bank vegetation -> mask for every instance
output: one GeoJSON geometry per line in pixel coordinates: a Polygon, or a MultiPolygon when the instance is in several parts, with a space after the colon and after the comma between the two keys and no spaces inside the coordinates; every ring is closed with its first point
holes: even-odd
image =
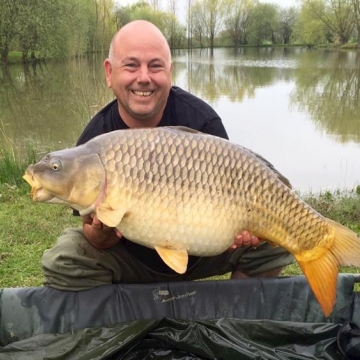
{"type": "Polygon", "coordinates": [[[20,59],[25,62],[53,58],[58,59],[83,55],[90,52],[106,51],[110,40],[116,30],[130,21],[137,19],[146,19],[157,25],[163,32],[172,48],[182,48],[227,46],[236,47],[240,46],[287,45],[305,44],[309,46],[317,45],[357,47],[360,30],[360,0],[299,0],[297,6],[284,8],[256,0],[187,0],[182,2],[173,0],[143,0],[131,5],[123,6],[119,0],[0,0],[0,57],[3,64],[20,59]]]}

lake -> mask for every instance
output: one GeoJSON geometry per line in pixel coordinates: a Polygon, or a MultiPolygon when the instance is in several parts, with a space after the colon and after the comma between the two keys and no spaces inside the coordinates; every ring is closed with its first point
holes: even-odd
{"type": "MultiPolygon", "coordinates": [[[[257,48],[235,49],[224,48],[211,51],[207,49],[189,51],[181,50],[173,52],[174,69],[173,83],[193,93],[211,104],[222,118],[231,140],[249,148],[262,155],[290,180],[296,190],[303,192],[354,189],[360,181],[360,52],[301,48],[257,48]]],[[[49,62],[34,66],[13,65],[0,71],[0,142],[21,152],[33,145],[41,157],[44,152],[73,145],[85,125],[94,114],[113,98],[112,92],[106,87],[102,63],[104,56],[97,55],[89,58],[81,58],[63,62],[49,62]]]]}

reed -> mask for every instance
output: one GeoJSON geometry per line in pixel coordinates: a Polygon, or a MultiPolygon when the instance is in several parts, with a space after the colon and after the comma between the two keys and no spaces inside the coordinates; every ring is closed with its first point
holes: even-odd
{"type": "Polygon", "coordinates": [[[2,121],[0,121],[0,184],[7,184],[12,185],[19,186],[25,182],[22,179],[24,172],[28,165],[36,161],[36,152],[34,147],[30,145],[24,147],[23,144],[16,144],[11,138],[7,136],[5,131],[5,127],[2,121]]]}
{"type": "Polygon", "coordinates": [[[36,158],[35,151],[34,149],[29,149],[23,154],[18,154],[12,149],[6,149],[0,148],[0,183],[6,183],[12,185],[20,186],[23,182],[22,177],[26,168],[29,164],[34,163],[36,158]]]}

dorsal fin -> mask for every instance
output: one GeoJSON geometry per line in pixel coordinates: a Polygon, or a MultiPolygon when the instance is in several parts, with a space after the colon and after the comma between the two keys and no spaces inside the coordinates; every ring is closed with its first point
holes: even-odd
{"type": "Polygon", "coordinates": [[[188,133],[197,134],[210,135],[202,132],[191,128],[189,128],[185,126],[167,126],[163,128],[169,129],[175,131],[187,132],[188,133]]]}

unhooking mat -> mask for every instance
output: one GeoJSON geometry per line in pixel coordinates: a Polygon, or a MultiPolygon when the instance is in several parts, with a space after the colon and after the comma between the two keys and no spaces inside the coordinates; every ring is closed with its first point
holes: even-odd
{"type": "Polygon", "coordinates": [[[359,280],[356,275],[347,274],[339,276],[335,309],[329,318],[325,318],[304,277],[300,276],[271,279],[258,279],[141,284],[114,284],[79,292],[67,292],[44,287],[2,289],[0,295],[0,360],[10,360],[72,359],[76,360],[107,359],[264,359],[330,359],[351,360],[360,359],[360,293],[354,290],[354,282],[359,280]]]}

